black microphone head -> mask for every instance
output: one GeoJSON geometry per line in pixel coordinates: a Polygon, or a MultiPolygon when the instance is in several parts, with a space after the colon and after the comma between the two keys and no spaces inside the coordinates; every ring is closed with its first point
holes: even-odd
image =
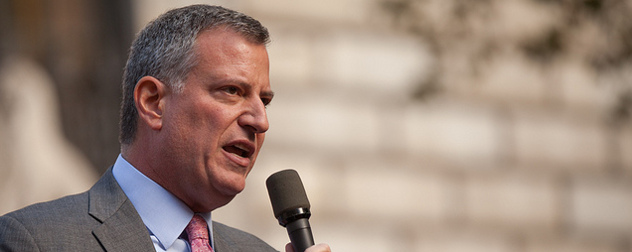
{"type": "Polygon", "coordinates": [[[275,218],[278,219],[281,214],[289,210],[293,210],[299,208],[303,208],[309,210],[310,206],[304,187],[298,173],[294,170],[288,169],[273,174],[266,180],[266,184],[271,202],[275,218]]]}

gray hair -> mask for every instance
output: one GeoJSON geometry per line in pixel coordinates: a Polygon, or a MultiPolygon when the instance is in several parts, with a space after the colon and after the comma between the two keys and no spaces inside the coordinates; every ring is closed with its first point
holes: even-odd
{"type": "Polygon", "coordinates": [[[123,144],[132,144],[136,133],[138,114],[136,110],[133,94],[137,82],[144,76],[152,76],[166,84],[176,92],[180,91],[189,72],[197,63],[197,56],[193,49],[198,35],[203,31],[219,27],[225,27],[239,34],[252,43],[263,45],[269,43],[269,34],[266,28],[262,26],[260,22],[244,14],[218,6],[200,5],[193,5],[186,7],[170,10],[148,24],[138,35],[131,47],[129,56],[124,73],[122,86],[123,100],[121,105],[120,130],[119,141],[123,144]]]}

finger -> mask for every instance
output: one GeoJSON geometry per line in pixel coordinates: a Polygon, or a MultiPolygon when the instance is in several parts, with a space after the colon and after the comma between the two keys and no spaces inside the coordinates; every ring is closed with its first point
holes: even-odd
{"type": "Polygon", "coordinates": [[[324,243],[320,243],[322,244],[318,244],[310,247],[304,252],[331,252],[330,246],[324,243]]]}
{"type": "Polygon", "coordinates": [[[294,251],[293,247],[291,243],[287,243],[285,247],[285,251],[288,252],[294,252],[294,251]]]}

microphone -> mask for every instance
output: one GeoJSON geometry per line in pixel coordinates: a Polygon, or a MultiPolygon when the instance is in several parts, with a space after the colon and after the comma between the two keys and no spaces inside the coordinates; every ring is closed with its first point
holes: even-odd
{"type": "Polygon", "coordinates": [[[308,220],[311,215],[309,202],[304,188],[298,173],[294,170],[288,169],[272,174],[266,181],[266,185],[275,217],[281,226],[286,227],[291,243],[294,248],[295,252],[303,252],[314,243],[311,227],[308,220]]]}

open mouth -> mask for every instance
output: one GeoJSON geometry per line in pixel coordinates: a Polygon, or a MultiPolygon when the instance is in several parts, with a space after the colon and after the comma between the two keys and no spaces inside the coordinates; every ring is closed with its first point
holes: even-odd
{"type": "Polygon", "coordinates": [[[249,158],[252,154],[252,152],[250,148],[246,146],[238,144],[236,144],[232,145],[224,146],[223,149],[227,152],[235,155],[241,157],[245,158],[249,158]]]}

